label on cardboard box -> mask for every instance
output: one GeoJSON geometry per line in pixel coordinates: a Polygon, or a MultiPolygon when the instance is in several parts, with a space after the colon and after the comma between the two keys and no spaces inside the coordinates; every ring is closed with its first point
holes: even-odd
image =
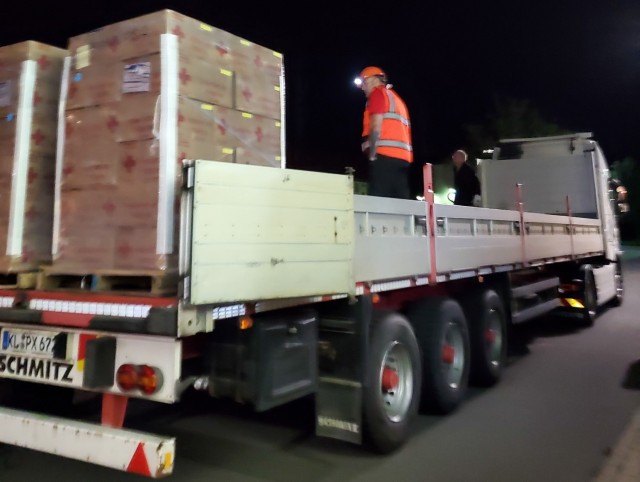
{"type": "Polygon", "coordinates": [[[12,91],[12,83],[9,79],[5,81],[0,81],[0,107],[8,107],[11,105],[12,91]]]}
{"type": "Polygon", "coordinates": [[[124,66],[122,92],[125,93],[148,92],[150,91],[151,77],[151,62],[142,62],[140,63],[128,64],[124,66]]]}
{"type": "Polygon", "coordinates": [[[90,54],[91,50],[89,45],[83,45],[78,47],[76,51],[75,60],[75,65],[77,69],[82,69],[88,67],[90,64],[90,54]]]}

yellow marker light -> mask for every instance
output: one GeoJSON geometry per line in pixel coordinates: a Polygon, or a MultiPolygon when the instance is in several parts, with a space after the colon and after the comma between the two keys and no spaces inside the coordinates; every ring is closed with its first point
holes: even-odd
{"type": "Polygon", "coordinates": [[[223,148],[222,150],[223,154],[225,154],[232,155],[234,152],[234,150],[230,148],[223,148]]]}
{"type": "Polygon", "coordinates": [[[276,57],[280,59],[282,59],[283,55],[281,53],[277,52],[276,53],[274,50],[273,55],[276,57]]]}
{"type": "Polygon", "coordinates": [[[201,104],[201,109],[204,110],[209,111],[213,111],[214,107],[213,105],[207,104],[201,104]]]}
{"type": "Polygon", "coordinates": [[[277,121],[275,123],[275,127],[276,127],[280,128],[281,126],[281,122],[277,121]]]}
{"type": "Polygon", "coordinates": [[[168,453],[165,454],[163,464],[163,468],[167,469],[173,466],[173,461],[172,454],[168,452],[168,453]]]}
{"type": "Polygon", "coordinates": [[[201,22],[200,27],[201,29],[208,32],[212,32],[214,28],[206,24],[202,23],[201,22]]]}
{"type": "Polygon", "coordinates": [[[240,330],[245,330],[249,329],[253,327],[253,322],[252,318],[248,316],[245,316],[240,318],[239,323],[240,330]]]}
{"type": "Polygon", "coordinates": [[[565,300],[572,308],[583,309],[584,307],[583,302],[582,304],[579,300],[571,298],[565,298],[565,300]]]}
{"type": "Polygon", "coordinates": [[[233,72],[229,70],[225,69],[220,69],[220,73],[223,75],[231,77],[233,74],[233,72]]]}
{"type": "Polygon", "coordinates": [[[243,46],[250,46],[252,45],[251,42],[247,41],[248,40],[241,39],[240,42],[243,46]]]}
{"type": "Polygon", "coordinates": [[[280,87],[278,86],[274,86],[274,90],[277,92],[280,92],[280,87]]]}
{"type": "Polygon", "coordinates": [[[242,117],[250,119],[253,118],[253,115],[249,113],[243,112],[242,115],[242,117]]]}

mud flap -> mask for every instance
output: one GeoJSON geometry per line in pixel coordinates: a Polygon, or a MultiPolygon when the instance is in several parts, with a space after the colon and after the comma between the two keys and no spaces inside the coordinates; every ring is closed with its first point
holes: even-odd
{"type": "Polygon", "coordinates": [[[334,305],[321,315],[319,339],[319,386],[316,399],[316,435],[345,441],[358,444],[362,444],[362,401],[367,359],[369,328],[372,312],[372,302],[369,296],[358,297],[356,304],[349,305],[345,303],[334,305]]]}

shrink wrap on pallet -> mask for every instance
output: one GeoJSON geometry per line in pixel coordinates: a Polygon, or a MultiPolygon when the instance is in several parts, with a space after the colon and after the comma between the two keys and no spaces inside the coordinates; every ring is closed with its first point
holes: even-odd
{"type": "Polygon", "coordinates": [[[52,222],[54,195],[54,178],[59,95],[63,61],[68,52],[64,50],[33,41],[28,41],[0,48],[0,273],[9,273],[33,270],[51,260],[52,222]]]}

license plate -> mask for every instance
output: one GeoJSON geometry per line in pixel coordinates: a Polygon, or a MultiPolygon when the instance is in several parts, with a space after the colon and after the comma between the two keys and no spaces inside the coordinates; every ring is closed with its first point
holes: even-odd
{"type": "Polygon", "coordinates": [[[3,329],[1,333],[1,348],[3,352],[16,353],[34,355],[52,358],[54,357],[54,350],[56,343],[56,338],[59,334],[55,332],[25,330],[17,329],[3,329]]]}

